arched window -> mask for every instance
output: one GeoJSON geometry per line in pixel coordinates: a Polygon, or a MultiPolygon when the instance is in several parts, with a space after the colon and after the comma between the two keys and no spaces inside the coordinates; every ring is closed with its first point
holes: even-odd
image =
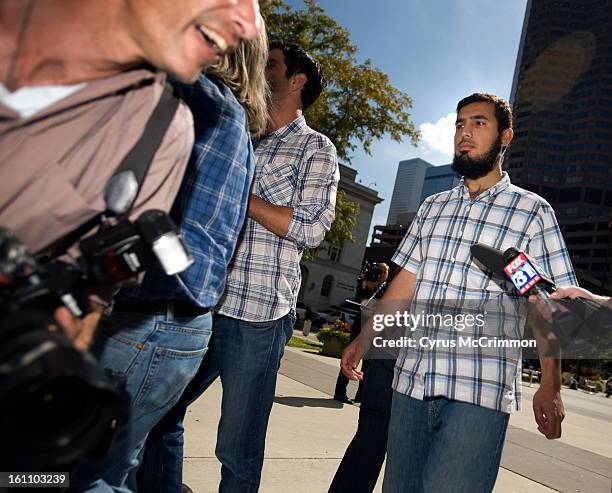
{"type": "Polygon", "coordinates": [[[320,293],[321,296],[325,297],[329,297],[331,292],[333,281],[333,276],[330,275],[326,275],[324,279],[322,285],[320,293]]]}

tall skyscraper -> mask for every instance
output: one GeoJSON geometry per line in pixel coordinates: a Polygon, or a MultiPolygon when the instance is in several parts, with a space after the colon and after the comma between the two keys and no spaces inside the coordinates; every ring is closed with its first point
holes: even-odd
{"type": "Polygon", "coordinates": [[[419,207],[428,196],[453,188],[459,183],[460,179],[454,172],[451,164],[439,166],[434,166],[423,160],[418,158],[400,162],[394,188],[387,224],[374,226],[371,243],[366,252],[365,260],[376,262],[380,261],[389,262],[397,247],[400,243],[413,220],[419,207]]]}
{"type": "Polygon", "coordinates": [[[544,197],[554,208],[581,284],[590,289],[610,292],[612,279],[612,0],[529,0],[527,7],[511,95],[515,119],[514,126],[515,136],[506,158],[506,166],[513,182],[544,197]]]}
{"type": "Polygon", "coordinates": [[[406,217],[412,218],[424,200],[429,196],[445,190],[449,190],[458,184],[460,180],[453,170],[451,164],[439,166],[435,166],[420,158],[416,158],[402,161],[399,163],[387,220],[387,225],[408,224],[412,221],[406,221],[406,217]]]}
{"type": "Polygon", "coordinates": [[[421,193],[426,171],[434,165],[420,158],[415,158],[407,160],[400,161],[397,172],[387,220],[387,224],[395,224],[397,221],[397,216],[402,213],[416,212],[421,202],[421,193]]]}
{"type": "Polygon", "coordinates": [[[460,179],[452,169],[452,164],[436,166],[427,169],[423,183],[419,206],[426,198],[439,192],[452,189],[459,183],[460,179]]]}

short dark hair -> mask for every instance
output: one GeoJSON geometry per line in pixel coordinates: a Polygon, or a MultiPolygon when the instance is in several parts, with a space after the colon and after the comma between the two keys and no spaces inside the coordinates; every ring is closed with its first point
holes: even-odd
{"type": "Polygon", "coordinates": [[[314,59],[311,55],[302,48],[294,44],[276,41],[270,44],[270,50],[279,49],[283,52],[287,69],[285,74],[287,78],[297,74],[302,73],[307,77],[307,81],[301,92],[301,96],[302,108],[304,111],[315,102],[327,84],[327,82],[322,70],[320,63],[314,59]]]}
{"type": "Polygon", "coordinates": [[[484,93],[474,93],[459,101],[456,108],[457,114],[463,107],[476,102],[488,102],[494,104],[495,108],[495,115],[498,125],[500,134],[505,130],[513,127],[513,119],[512,110],[508,102],[501,98],[495,95],[484,93]]]}

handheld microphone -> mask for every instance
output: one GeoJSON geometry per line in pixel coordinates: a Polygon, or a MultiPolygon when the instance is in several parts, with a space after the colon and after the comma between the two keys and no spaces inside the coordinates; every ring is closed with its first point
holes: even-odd
{"type": "Polygon", "coordinates": [[[482,244],[476,243],[471,246],[470,248],[472,256],[474,257],[489,270],[499,277],[504,278],[505,276],[504,269],[505,265],[503,257],[503,252],[497,249],[482,244]]]}
{"type": "Polygon", "coordinates": [[[528,296],[535,294],[541,297],[546,297],[555,290],[555,286],[552,280],[523,252],[518,251],[516,248],[510,248],[503,252],[495,248],[476,243],[470,249],[473,256],[489,270],[502,279],[508,279],[516,289],[519,295],[528,296]]]}
{"type": "Polygon", "coordinates": [[[545,304],[551,315],[554,322],[557,326],[563,327],[561,338],[566,345],[569,341],[562,336],[571,331],[572,328],[580,325],[580,322],[575,314],[562,310],[554,301],[550,299],[550,293],[554,292],[556,288],[552,280],[542,273],[524,252],[520,252],[516,248],[510,247],[503,253],[504,267],[504,272],[507,278],[511,281],[519,295],[524,296],[536,295],[539,300],[545,304]]]}
{"type": "Polygon", "coordinates": [[[520,295],[529,296],[533,294],[538,296],[541,299],[547,299],[550,293],[554,292],[556,288],[552,280],[546,276],[528,256],[523,252],[518,251],[516,248],[510,247],[503,253],[504,271],[506,276],[512,283],[520,295]]]}
{"type": "Polygon", "coordinates": [[[554,283],[532,259],[515,248],[509,248],[505,252],[482,244],[475,244],[471,246],[471,254],[489,270],[499,277],[510,280],[519,295],[526,296],[536,295],[545,305],[550,312],[552,316],[555,333],[562,345],[566,347],[577,337],[585,337],[583,322],[590,319],[593,313],[600,309],[599,305],[594,301],[583,298],[578,298],[571,300],[565,305],[561,305],[550,299],[550,294],[556,290],[554,283]],[[566,310],[561,309],[561,306],[565,306],[566,310]],[[583,333],[578,333],[581,328],[583,333]]]}

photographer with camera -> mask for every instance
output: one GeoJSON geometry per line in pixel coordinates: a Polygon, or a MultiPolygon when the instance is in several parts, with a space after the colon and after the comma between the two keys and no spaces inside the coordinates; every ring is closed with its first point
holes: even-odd
{"type": "Polygon", "coordinates": [[[169,0],[74,0],[16,1],[0,0],[0,221],[2,328],[0,396],[12,405],[3,407],[0,418],[3,441],[0,454],[3,465],[10,459],[26,467],[63,467],[83,458],[115,428],[119,392],[89,354],[76,352],[63,333],[79,348],[87,349],[101,312],[116,288],[158,262],[168,275],[183,270],[191,261],[165,211],[169,210],[178,189],[193,142],[193,119],[165,81],[167,72],[184,81],[193,81],[204,67],[242,40],[254,37],[259,28],[257,0],[191,0],[178,6],[169,0]],[[79,255],[70,264],[56,259],[79,255]],[[88,292],[96,293],[91,307],[88,292]]]}
{"type": "MultiPolygon", "coordinates": [[[[191,81],[222,52],[234,47],[238,39],[256,36],[257,2],[245,0],[220,5],[214,0],[190,0],[180,10],[169,0],[144,1],[94,0],[83,2],[76,0],[16,1],[0,0],[0,174],[0,225],[9,228],[35,254],[53,251],[56,242],[105,210],[103,187],[127,154],[134,148],[163,93],[166,71],[185,81],[191,81]]],[[[193,141],[193,123],[188,109],[180,103],[167,130],[159,140],[158,148],[131,213],[134,218],[149,209],[169,210],[180,183],[193,141]]],[[[75,336],[80,327],[66,310],[59,310],[56,319],[70,335],[75,336]]],[[[89,333],[100,315],[90,315],[89,333]]],[[[90,337],[86,335],[80,345],[85,347],[90,337]]]]}
{"type": "MultiPolygon", "coordinates": [[[[359,381],[355,402],[361,402],[357,430],[347,449],[337,470],[329,489],[329,493],[340,493],[348,491],[363,492],[372,491],[377,480],[385,457],[392,392],[391,388],[395,359],[388,355],[384,357],[379,354],[370,353],[362,362],[363,380],[359,381]]],[[[362,326],[362,315],[367,315],[366,310],[373,299],[381,299],[388,285],[389,267],[384,262],[371,265],[366,262],[365,267],[359,279],[357,300],[361,302],[363,308],[355,319],[351,329],[351,342],[360,334],[362,326]]],[[[335,399],[344,402],[351,402],[346,396],[348,378],[340,371],[336,386],[335,399]],[[346,397],[345,401],[338,397],[346,397]]]]}

